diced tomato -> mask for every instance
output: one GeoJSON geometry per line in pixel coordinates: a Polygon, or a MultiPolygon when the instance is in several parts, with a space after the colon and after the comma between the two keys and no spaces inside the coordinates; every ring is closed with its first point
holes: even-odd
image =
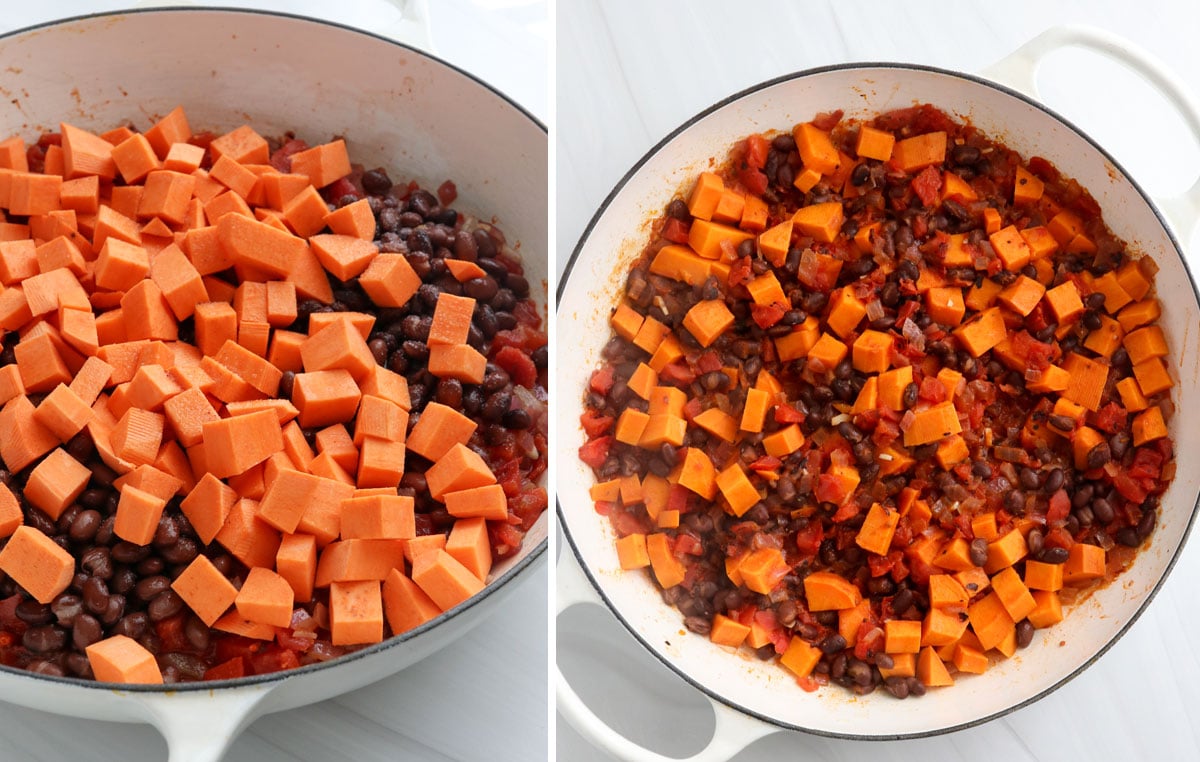
{"type": "Polygon", "coordinates": [[[752,262],[750,257],[743,257],[732,263],[729,275],[727,280],[730,287],[748,284],[753,278],[752,271],[752,262]]]}
{"type": "Polygon", "coordinates": [[[614,383],[614,371],[612,366],[607,365],[594,371],[591,376],[589,382],[589,388],[596,393],[603,395],[607,395],[614,383]]]}
{"type": "Polygon", "coordinates": [[[723,369],[723,364],[719,355],[715,351],[709,350],[701,354],[696,362],[696,366],[701,373],[707,373],[717,371],[723,369]]]}
{"type": "Polygon", "coordinates": [[[548,505],[548,495],[545,488],[526,483],[525,487],[519,495],[509,498],[508,503],[509,512],[516,517],[522,530],[528,531],[546,509],[548,505]]]}
{"type": "Polygon", "coordinates": [[[1045,329],[1049,324],[1044,301],[1039,301],[1032,310],[1025,318],[1025,326],[1030,330],[1036,332],[1045,329]]]}
{"type": "Polygon", "coordinates": [[[236,656],[211,668],[206,671],[203,676],[203,680],[211,680],[234,679],[246,676],[246,665],[243,656],[236,656]]]}
{"type": "Polygon", "coordinates": [[[696,379],[696,373],[682,360],[678,360],[663,367],[659,374],[660,381],[665,381],[669,383],[685,386],[689,385],[696,379]]]}
{"type": "Polygon", "coordinates": [[[320,194],[328,203],[335,204],[341,199],[347,196],[353,197],[356,199],[362,197],[362,190],[356,186],[349,177],[343,177],[335,181],[321,190],[320,194]]]}
{"type": "Polygon", "coordinates": [[[532,359],[526,354],[514,347],[505,347],[495,354],[494,361],[509,374],[514,383],[531,389],[537,381],[537,369],[532,359]]]}
{"type": "Polygon", "coordinates": [[[607,433],[612,427],[615,419],[611,416],[605,416],[601,415],[589,407],[580,417],[581,424],[588,438],[593,439],[607,433]]]}
{"type": "Polygon", "coordinates": [[[194,649],[187,638],[184,630],[185,618],[181,613],[157,622],[154,626],[161,643],[161,652],[169,652],[190,651],[194,649]]]}
{"type": "Polygon", "coordinates": [[[668,494],[667,509],[678,511],[682,514],[687,512],[690,492],[688,489],[677,484],[672,484],[668,494]]]}
{"type": "Polygon", "coordinates": [[[880,447],[887,447],[899,437],[900,431],[897,423],[886,419],[880,419],[876,425],[871,437],[873,442],[880,447]]]}
{"type": "Polygon", "coordinates": [[[776,456],[761,456],[747,466],[752,470],[757,471],[770,471],[775,470],[781,467],[782,461],[776,456]]]}
{"type": "Polygon", "coordinates": [[[1046,533],[1044,540],[1044,545],[1050,547],[1057,547],[1064,548],[1069,550],[1074,543],[1074,540],[1068,532],[1062,527],[1057,527],[1046,533]]]}
{"type": "Polygon", "coordinates": [[[542,316],[538,311],[536,304],[529,300],[521,300],[516,303],[512,309],[513,314],[520,326],[525,328],[525,340],[521,348],[531,350],[547,344],[548,340],[545,333],[540,330],[542,323],[542,316]]]}
{"type": "Polygon", "coordinates": [[[893,581],[898,581],[906,576],[916,585],[923,586],[927,584],[930,576],[937,571],[934,567],[916,555],[907,556],[904,563],[898,563],[893,569],[893,581]]]}
{"type": "Polygon", "coordinates": [[[754,321],[761,329],[765,330],[773,326],[781,320],[786,312],[785,308],[778,303],[773,303],[769,305],[750,304],[751,314],[754,321]]]}
{"type": "Polygon", "coordinates": [[[675,218],[669,218],[664,225],[662,232],[662,236],[666,239],[677,244],[687,244],[690,230],[690,224],[675,218]]]}
{"type": "Polygon", "coordinates": [[[869,620],[861,623],[854,647],[855,657],[861,660],[873,660],[874,655],[883,651],[885,639],[884,631],[873,622],[869,620]]]}
{"type": "Polygon", "coordinates": [[[745,154],[744,159],[747,165],[753,169],[759,170],[764,167],[767,159],[769,148],[769,143],[763,135],[759,134],[753,134],[746,138],[745,154]]]}
{"type": "Polygon", "coordinates": [[[925,376],[920,383],[918,397],[922,400],[935,404],[944,401],[947,397],[947,393],[944,385],[935,376],[925,376]]]}
{"type": "Polygon", "coordinates": [[[889,573],[896,562],[899,558],[890,553],[886,555],[879,555],[875,553],[870,553],[868,560],[868,566],[871,577],[880,577],[889,573]]]}
{"type": "Polygon", "coordinates": [[[493,466],[494,475],[508,497],[512,497],[520,493],[521,484],[520,463],[516,458],[505,458],[497,457],[498,453],[493,451],[489,453],[493,462],[498,464],[493,466]]]}
{"type": "Polygon", "coordinates": [[[1039,156],[1032,156],[1027,162],[1030,172],[1046,182],[1054,182],[1058,180],[1060,175],[1056,167],[1049,161],[1043,157],[1039,156]]]}
{"type": "Polygon", "coordinates": [[[456,184],[450,180],[446,180],[437,188],[437,195],[440,202],[443,207],[449,207],[457,198],[457,191],[456,184]]]}
{"type": "Polygon", "coordinates": [[[536,312],[536,308],[526,308],[522,307],[527,302],[518,302],[513,309],[514,316],[518,318],[518,325],[514,329],[498,331],[493,338],[491,351],[495,353],[508,345],[527,352],[547,344],[546,334],[539,329],[541,318],[536,312]]]}
{"type": "Polygon", "coordinates": [[[822,682],[812,675],[797,678],[797,683],[802,690],[809,693],[813,693],[820,689],[822,682]]]}
{"type": "Polygon", "coordinates": [[[1139,505],[1146,500],[1148,492],[1142,485],[1140,481],[1130,476],[1128,472],[1122,470],[1117,473],[1113,480],[1113,484],[1116,490],[1127,500],[1139,505]]]}
{"type": "Polygon", "coordinates": [[[1113,434],[1126,427],[1128,414],[1124,407],[1114,401],[1105,405],[1093,414],[1093,424],[1098,428],[1108,433],[1113,434]]]}
{"type": "Polygon", "coordinates": [[[612,517],[615,510],[618,506],[616,502],[604,500],[597,500],[594,504],[594,510],[598,515],[612,517]]]}
{"type": "Polygon", "coordinates": [[[310,650],[316,638],[306,637],[297,637],[292,630],[284,628],[278,628],[276,635],[276,642],[281,648],[302,653],[310,650]]]}
{"type": "Polygon", "coordinates": [[[1050,498],[1046,518],[1047,526],[1054,527],[1062,526],[1070,512],[1071,506],[1071,501],[1065,489],[1059,488],[1050,498]]]}
{"type": "Polygon", "coordinates": [[[842,108],[831,112],[822,112],[817,114],[812,120],[812,124],[820,130],[829,131],[833,129],[841,120],[844,114],[842,108]]]}
{"type": "MultiPolygon", "coordinates": [[[[789,644],[790,636],[781,626],[773,610],[769,609],[758,611],[748,606],[752,613],[752,619],[767,635],[777,653],[783,653],[789,644]]],[[[747,619],[742,622],[748,625],[752,622],[747,619]]]]}
{"type": "Polygon", "coordinates": [[[807,557],[815,555],[818,551],[821,543],[824,538],[824,532],[820,522],[816,520],[811,520],[806,526],[798,531],[796,537],[796,545],[801,555],[807,557]]]}
{"type": "Polygon", "coordinates": [[[1159,479],[1163,458],[1161,454],[1147,447],[1141,447],[1136,450],[1129,471],[1130,477],[1137,479],[1159,479]]]}
{"type": "Polygon", "coordinates": [[[216,639],[215,652],[215,659],[218,663],[227,661],[236,657],[243,657],[248,658],[259,652],[264,646],[265,642],[234,635],[222,635],[216,639]]]}
{"type": "Polygon", "coordinates": [[[848,500],[840,506],[831,518],[834,523],[847,521],[860,513],[861,509],[855,500],[848,500]]]}
{"type": "Polygon", "coordinates": [[[743,168],[738,175],[738,179],[748,192],[758,196],[764,194],[768,186],[768,178],[762,171],[750,168],[743,168]]]}
{"type": "Polygon", "coordinates": [[[622,537],[637,533],[646,533],[649,528],[644,520],[636,514],[628,510],[615,510],[615,503],[614,509],[609,515],[610,521],[616,534],[620,537],[622,537]]]}
{"type": "Polygon", "coordinates": [[[702,412],[702,404],[700,398],[690,398],[683,408],[683,415],[686,420],[690,422],[698,415],[702,412]]]}
{"type": "Polygon", "coordinates": [[[29,171],[35,173],[43,173],[45,165],[45,150],[40,146],[35,144],[28,147],[26,151],[26,159],[29,171]]]}
{"type": "Polygon", "coordinates": [[[299,666],[299,660],[295,651],[284,649],[271,645],[248,659],[254,674],[263,674],[293,669],[299,666]]]}
{"type": "Polygon", "coordinates": [[[494,557],[498,559],[509,557],[520,550],[524,537],[524,533],[519,527],[503,522],[487,522],[489,539],[494,557]]]}
{"type": "Polygon", "coordinates": [[[800,411],[791,405],[784,403],[779,403],[774,410],[774,417],[775,421],[782,424],[803,423],[806,416],[800,411]]]}
{"type": "Polygon", "coordinates": [[[933,166],[929,166],[920,172],[911,182],[914,193],[919,197],[923,205],[931,208],[938,199],[942,181],[941,171],[933,166]]]}
{"type": "Polygon", "coordinates": [[[605,436],[591,440],[579,448],[579,458],[586,464],[594,469],[600,468],[604,463],[615,440],[612,436],[605,436]]]}
{"type": "Polygon", "coordinates": [[[270,165],[280,172],[285,174],[291,172],[291,156],[296,153],[309,149],[308,144],[302,140],[293,138],[282,144],[276,151],[272,153],[269,159],[270,165]]]}
{"type": "Polygon", "coordinates": [[[679,554],[697,556],[703,555],[703,546],[699,539],[686,532],[680,532],[676,537],[674,543],[674,551],[679,554]]]}

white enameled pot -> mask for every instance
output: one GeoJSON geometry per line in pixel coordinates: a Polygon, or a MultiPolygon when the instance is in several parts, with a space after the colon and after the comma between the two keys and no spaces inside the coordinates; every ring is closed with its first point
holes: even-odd
{"type": "MultiPolygon", "coordinates": [[[[190,8],[98,15],[49,24],[0,37],[0,61],[4,61],[0,133],[31,138],[66,121],[84,128],[108,128],[128,121],[144,129],[177,105],[184,105],[193,128],[221,132],[249,122],[264,136],[296,132],[313,143],[344,135],[356,162],[389,168],[396,182],[414,179],[431,188],[450,178],[458,185],[458,210],[497,221],[521,254],[531,283],[547,282],[547,132],[536,119],[479,79],[406,44],[333,24],[282,14],[190,8]]],[[[315,703],[389,676],[453,642],[492,611],[502,616],[504,601],[519,583],[545,567],[549,513],[529,533],[521,554],[495,566],[485,591],[419,628],[334,661],[279,674],[210,683],[158,687],[114,685],[45,677],[0,667],[0,700],[87,719],[152,723],[166,736],[172,761],[217,761],[239,731],[260,715],[315,703]]],[[[545,310],[545,290],[535,288],[535,297],[545,310]]]]}
{"type": "MultiPolygon", "coordinates": [[[[621,573],[608,520],[594,511],[586,489],[595,479],[575,454],[585,438],[578,421],[587,380],[610,333],[607,321],[630,265],[645,244],[646,222],[659,215],[669,200],[736,141],[751,133],[788,127],[820,112],[843,108],[851,119],[927,101],[967,121],[1026,156],[1042,155],[1091,191],[1115,233],[1159,265],[1157,286],[1173,363],[1175,401],[1194,399],[1200,385],[1200,303],[1178,240],[1187,240],[1200,207],[1200,181],[1181,196],[1156,203],[1086,134],[1039,103],[1033,84],[1037,64],[1050,50],[1080,44],[1118,59],[1145,76],[1179,110],[1190,131],[1200,138],[1200,111],[1182,87],[1145,54],[1102,32],[1074,28],[1050,30],[987,72],[992,79],[908,64],[846,64],[791,74],[736,94],[693,118],[654,147],[613,190],[582,236],[559,288],[556,365],[556,478],[559,517],[571,552],[564,552],[557,568],[558,612],[577,604],[603,602],[646,649],[710,699],[717,719],[714,737],[692,760],[724,760],[761,736],[786,729],[854,739],[896,739],[944,733],[995,718],[1047,695],[1097,660],[1124,633],[1146,607],[1175,562],[1192,524],[1200,488],[1200,407],[1181,403],[1170,425],[1179,462],[1175,480],[1163,500],[1155,535],[1129,571],[1070,611],[1064,623],[1037,633],[1032,645],[979,676],[962,676],[952,688],[932,690],[919,700],[898,701],[883,691],[860,698],[835,688],[806,693],[782,667],[734,654],[684,630],[679,612],[666,606],[643,574],[621,573]]],[[[560,673],[557,679],[557,709],[581,734],[616,757],[643,760],[666,760],[616,733],[592,713],[560,673]]]]}

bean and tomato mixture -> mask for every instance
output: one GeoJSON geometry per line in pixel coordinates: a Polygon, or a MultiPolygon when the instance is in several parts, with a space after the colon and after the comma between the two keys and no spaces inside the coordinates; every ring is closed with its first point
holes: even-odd
{"type": "Polygon", "coordinates": [[[628,279],[601,365],[591,377],[581,421],[587,438],[578,455],[596,473],[595,508],[611,520],[623,569],[647,568],[688,629],[723,645],[749,649],[762,659],[778,659],[808,691],[832,682],[861,694],[883,687],[897,698],[918,695],[1030,645],[1036,630],[1057,624],[1069,604],[1121,572],[1153,534],[1160,498],[1174,475],[1167,345],[1159,325],[1152,259],[1137,257],[1106,228],[1094,198],[1041,157],[1024,158],[927,104],[853,123],[829,112],[782,134],[751,135],[735,147],[722,171],[702,173],[688,193],[671,201],[628,279]]]}
{"type": "MultiPolygon", "coordinates": [[[[366,342],[373,362],[405,377],[410,401],[409,428],[416,425],[427,405],[436,402],[462,412],[478,425],[466,443],[491,469],[507,500],[508,518],[487,521],[487,540],[494,560],[518,553],[525,534],[547,507],[546,491],[538,483],[546,467],[546,395],[547,339],[518,255],[497,226],[455,211],[456,187],[448,181],[431,193],[414,182],[395,182],[385,169],[353,165],[349,174],[320,189],[325,209],[332,211],[365,200],[374,219],[374,242],[380,253],[402,255],[421,282],[414,296],[400,307],[378,307],[353,276],[344,282],[327,273],[333,300],[300,299],[288,330],[307,335],[310,317],[323,313],[366,313],[374,319],[366,342]],[[435,307],[443,293],[476,300],[465,343],[488,359],[480,383],[430,373],[428,340],[435,307]],[[473,277],[459,281],[446,263],[476,265],[473,277]]],[[[91,471],[85,489],[55,520],[27,500],[23,491],[35,463],[19,469],[0,468],[0,481],[20,500],[21,523],[44,534],[75,559],[75,572],[67,588],[43,604],[0,571],[0,664],[43,674],[91,679],[94,673],[85,649],[98,642],[122,634],[151,652],[165,683],[229,678],[273,672],[331,659],[362,646],[331,643],[329,590],[318,588],[310,602],[296,604],[289,626],[274,628],[274,636],[249,638],[204,624],[171,584],[199,556],[207,557],[218,572],[240,589],[249,569],[218,541],[204,543],[180,507],[181,495],[169,499],[149,542],[136,545],[113,532],[121,491],[115,483],[120,476],[99,454],[87,427],[61,445],[68,455],[91,471]]],[[[424,475],[431,462],[410,451],[395,493],[414,498],[416,536],[447,534],[456,522],[443,503],[431,498],[424,475]]],[[[26,153],[30,173],[42,173],[61,143],[61,134],[44,134],[26,153]]],[[[292,135],[271,142],[270,163],[278,172],[289,173],[292,156],[310,146],[292,135]]],[[[7,331],[0,349],[0,368],[15,363],[20,333],[7,331]]],[[[195,134],[187,142],[203,150],[202,170],[213,168],[212,134],[195,134]]],[[[278,397],[292,399],[298,373],[290,370],[281,375],[278,397]]],[[[229,294],[240,282],[233,268],[212,275],[229,294]]],[[[192,317],[178,325],[179,342],[197,343],[192,317]]],[[[318,426],[303,429],[308,445],[319,451],[318,426]]],[[[33,221],[10,213],[8,228],[33,221]]],[[[35,407],[46,395],[28,395],[35,407]]],[[[353,437],[355,419],[345,427],[353,437]]]]}

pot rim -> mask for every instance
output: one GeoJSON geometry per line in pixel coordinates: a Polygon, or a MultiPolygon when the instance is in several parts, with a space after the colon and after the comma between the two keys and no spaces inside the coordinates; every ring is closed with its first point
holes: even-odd
{"type": "MultiPolygon", "coordinates": [[[[148,695],[230,690],[266,685],[340,666],[399,646],[422,635],[448,620],[466,613],[506,586],[547,553],[549,532],[546,536],[502,574],[484,587],[482,591],[461,604],[408,631],[336,658],[283,671],[230,679],[157,685],[110,683],[71,677],[56,677],[0,665],[0,674],[46,682],[54,685],[100,691],[113,695],[114,687],[121,693],[148,695]]],[[[0,34],[0,42],[28,33],[67,24],[116,17],[161,13],[218,12],[272,17],[311,23],[370,37],[432,60],[479,85],[502,100],[548,136],[548,127],[521,104],[476,75],[427,51],[383,35],[341,23],[288,12],[213,6],[168,6],[83,14],[41,23],[0,34]]]]}
{"type": "MultiPolygon", "coordinates": [[[[953,77],[1009,95],[1042,112],[1076,134],[1102,156],[1139,195],[1157,220],[1187,274],[1193,296],[1200,305],[1200,290],[1176,235],[1151,197],[1112,155],[1073,122],[1031,96],[978,75],[922,64],[903,62],[864,61],[826,65],[792,72],[752,85],[722,99],[692,116],[652,146],[620,179],[607,195],[584,229],[560,277],[556,294],[557,311],[562,314],[565,289],[574,268],[597,225],[615,199],[648,161],[673,140],[715,112],[750,95],[786,82],[831,72],[863,70],[908,70],[953,77]]],[[[1036,702],[1067,684],[1098,660],[1123,637],[1144,612],[1167,580],[1188,540],[1200,509],[1200,492],[1195,496],[1191,513],[1178,544],[1168,559],[1165,569],[1134,613],[1115,635],[1079,666],[1056,683],[1028,698],[981,717],[935,729],[914,732],[865,735],[825,730],[792,723],[754,710],[728,698],[720,691],[697,679],[656,650],[613,603],[602,584],[586,563],[573,533],[556,489],[556,511],[562,532],[580,568],[609,611],[646,651],[680,678],[709,698],[745,715],[777,727],[823,737],[851,740],[882,741],[928,738],[978,726],[1007,715],[1036,702]]]]}

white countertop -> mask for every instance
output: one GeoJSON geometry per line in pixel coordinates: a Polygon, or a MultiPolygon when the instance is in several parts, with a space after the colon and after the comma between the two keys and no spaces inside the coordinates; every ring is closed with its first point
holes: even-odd
{"type": "MultiPolygon", "coordinates": [[[[594,211],[631,165],[671,130],[711,104],[760,81],[815,66],[854,61],[905,61],[975,73],[1053,24],[1084,23],[1120,34],[1163,60],[1197,96],[1200,92],[1200,11],[1194,3],[1139,1],[871,2],[837,1],[734,3],[726,0],[652,3],[629,0],[559,0],[557,12],[557,265],[559,274],[594,211]]],[[[1200,758],[1200,743],[1190,714],[1200,698],[1200,658],[1190,635],[1200,627],[1194,589],[1200,585],[1200,550],[1193,539],[1150,609],[1098,663],[1047,698],[994,722],[945,736],[893,743],[851,742],[783,732],[764,738],[733,758],[739,762],[786,759],[887,760],[1163,760],[1200,758]]],[[[557,659],[579,693],[598,714],[632,738],[663,754],[684,758],[702,749],[712,733],[712,712],[699,694],[645,652],[606,611],[579,606],[558,619],[557,659]]],[[[1180,192],[1200,174],[1200,148],[1142,81],[1091,54],[1068,50],[1049,57],[1040,82],[1044,101],[1093,135],[1154,196],[1180,192]],[[1145,140],[1145,128],[1166,119],[1163,139],[1145,140]]],[[[607,759],[559,717],[556,726],[558,759],[579,762],[607,759]]]]}
{"type": "MultiPolygon", "coordinates": [[[[474,760],[521,762],[547,758],[547,564],[542,563],[492,615],[452,645],[399,674],[333,700],[259,719],[237,738],[226,759],[262,762],[308,762],[349,759],[364,762],[406,759],[444,762],[474,760]]],[[[542,0],[435,0],[429,4],[435,54],[491,83],[547,123],[549,102],[545,69],[550,39],[547,3],[542,0]]],[[[152,760],[166,758],[166,745],[152,727],[70,719],[0,702],[0,759],[25,762],[152,760]]],[[[262,0],[258,2],[158,3],[163,4],[269,8],[334,20],[373,31],[383,31],[400,16],[385,0],[262,0]]],[[[62,17],[156,3],[94,0],[57,0],[53,3],[24,3],[5,8],[0,32],[62,17]]]]}

